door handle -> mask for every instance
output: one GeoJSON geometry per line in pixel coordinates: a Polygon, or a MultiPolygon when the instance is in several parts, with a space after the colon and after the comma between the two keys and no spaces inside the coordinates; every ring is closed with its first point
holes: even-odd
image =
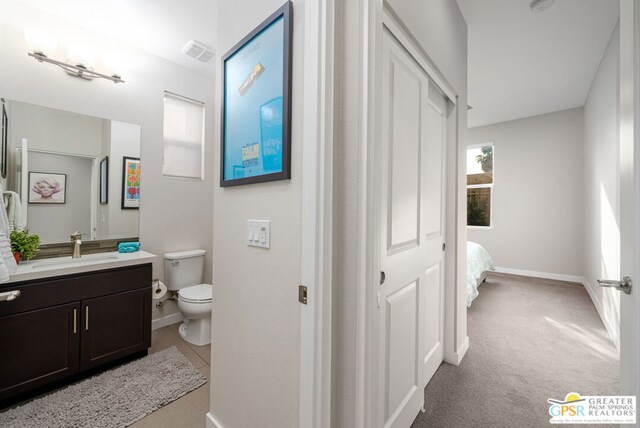
{"type": "Polygon", "coordinates": [[[380,285],[383,285],[385,283],[386,279],[386,275],[384,271],[381,271],[380,274],[380,285]]]}
{"type": "Polygon", "coordinates": [[[74,308],[73,311],[73,334],[77,334],[77,309],[74,308]]]}
{"type": "Polygon", "coordinates": [[[16,299],[21,296],[21,291],[19,290],[12,290],[14,291],[4,292],[0,293],[0,302],[5,301],[11,301],[16,299]]]}
{"type": "Polygon", "coordinates": [[[89,308],[88,304],[85,308],[85,330],[88,331],[89,329],[89,308]]]}
{"type": "Polygon", "coordinates": [[[607,287],[614,288],[627,294],[631,294],[632,286],[632,279],[628,276],[623,276],[622,281],[610,280],[605,280],[597,279],[598,284],[603,287],[607,287]]]}

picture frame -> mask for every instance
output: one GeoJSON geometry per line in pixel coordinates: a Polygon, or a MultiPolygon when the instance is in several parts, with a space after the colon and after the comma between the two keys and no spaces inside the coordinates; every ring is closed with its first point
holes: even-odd
{"type": "Polygon", "coordinates": [[[100,205],[107,205],[108,203],[109,164],[109,157],[105,156],[100,162],[99,167],[99,201],[100,205]]]}
{"type": "Polygon", "coordinates": [[[2,99],[2,122],[0,156],[0,175],[3,179],[7,177],[8,165],[8,128],[9,126],[5,103],[4,99],[2,99]]]}
{"type": "Polygon", "coordinates": [[[47,204],[51,205],[58,204],[66,204],[66,186],[67,174],[63,173],[54,173],[30,171],[28,175],[28,180],[29,192],[28,203],[36,205],[39,204],[47,204]]]}
{"type": "Polygon", "coordinates": [[[123,156],[122,179],[122,188],[121,209],[139,209],[140,195],[140,158],[123,156]]]}
{"type": "Polygon", "coordinates": [[[246,36],[222,57],[223,93],[220,186],[225,187],[287,179],[291,179],[291,86],[292,64],[292,3],[288,1],[246,36]]]}

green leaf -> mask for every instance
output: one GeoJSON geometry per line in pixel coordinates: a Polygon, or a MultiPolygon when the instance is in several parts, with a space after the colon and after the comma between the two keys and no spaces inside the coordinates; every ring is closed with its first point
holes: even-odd
{"type": "Polygon", "coordinates": [[[29,260],[35,256],[39,249],[40,241],[40,237],[35,234],[30,235],[27,229],[23,231],[12,231],[10,235],[10,241],[12,252],[21,254],[21,259],[29,260]]]}

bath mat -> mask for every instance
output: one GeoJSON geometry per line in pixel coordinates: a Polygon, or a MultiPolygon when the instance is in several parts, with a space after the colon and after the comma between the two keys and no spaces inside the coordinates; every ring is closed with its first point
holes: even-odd
{"type": "Polygon", "coordinates": [[[205,384],[207,379],[174,346],[167,349],[78,382],[53,393],[38,398],[21,406],[0,413],[0,427],[9,428],[41,427],[54,428],[82,427],[101,428],[125,427],[130,425],[156,410],[205,384]]]}

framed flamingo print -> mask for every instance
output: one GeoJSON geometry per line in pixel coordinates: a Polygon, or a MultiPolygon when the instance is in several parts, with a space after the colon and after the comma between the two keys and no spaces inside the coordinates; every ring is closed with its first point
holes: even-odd
{"type": "Polygon", "coordinates": [[[30,188],[28,203],[31,204],[66,204],[66,186],[67,174],[61,173],[51,173],[33,172],[29,171],[29,190],[30,188]]]}
{"type": "Polygon", "coordinates": [[[131,157],[123,157],[123,182],[121,208],[124,209],[139,209],[140,195],[140,159],[131,157]]]}

